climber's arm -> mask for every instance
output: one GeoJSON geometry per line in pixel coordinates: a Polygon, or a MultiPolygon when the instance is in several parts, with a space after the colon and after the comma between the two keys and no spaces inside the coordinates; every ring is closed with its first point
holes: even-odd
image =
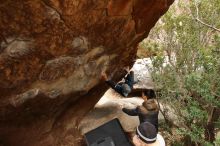
{"type": "Polygon", "coordinates": [[[116,83],[108,78],[107,74],[104,72],[102,72],[101,77],[101,79],[107,83],[111,88],[115,89],[116,83]]]}
{"type": "Polygon", "coordinates": [[[116,83],[114,81],[110,80],[106,80],[105,82],[112,88],[115,89],[116,83]]]}
{"type": "Polygon", "coordinates": [[[138,109],[136,108],[132,109],[122,108],[122,111],[127,114],[131,116],[137,116],[138,114],[138,109]]]}

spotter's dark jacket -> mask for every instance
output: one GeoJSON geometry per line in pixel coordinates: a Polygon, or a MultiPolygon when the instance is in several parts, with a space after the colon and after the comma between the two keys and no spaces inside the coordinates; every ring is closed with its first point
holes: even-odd
{"type": "Polygon", "coordinates": [[[154,125],[158,132],[158,116],[159,112],[158,108],[154,110],[148,110],[143,106],[139,106],[133,109],[131,109],[123,108],[122,111],[127,114],[131,116],[138,116],[139,118],[140,123],[147,122],[149,122],[154,125]]]}

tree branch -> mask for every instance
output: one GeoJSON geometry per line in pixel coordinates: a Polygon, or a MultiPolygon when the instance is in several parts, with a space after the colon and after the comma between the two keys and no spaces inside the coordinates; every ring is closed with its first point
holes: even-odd
{"type": "Polygon", "coordinates": [[[193,16],[196,21],[204,25],[205,26],[206,26],[216,31],[220,32],[220,29],[217,28],[211,25],[206,23],[199,18],[199,11],[198,7],[196,3],[194,3],[196,10],[196,17],[193,16]]]}
{"type": "Polygon", "coordinates": [[[197,17],[198,18],[195,18],[196,21],[206,26],[215,30],[216,31],[220,32],[220,29],[217,28],[204,22],[197,17]]]}

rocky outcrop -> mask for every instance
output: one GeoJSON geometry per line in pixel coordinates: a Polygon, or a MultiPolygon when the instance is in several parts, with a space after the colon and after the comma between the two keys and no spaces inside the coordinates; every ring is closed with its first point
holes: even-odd
{"type": "MultiPolygon", "coordinates": [[[[83,134],[98,127],[103,124],[115,118],[118,118],[121,123],[122,126],[125,131],[131,133],[135,133],[137,125],[139,124],[139,121],[138,116],[130,116],[126,114],[122,111],[122,107],[125,107],[129,109],[133,109],[137,107],[138,106],[142,105],[143,101],[143,99],[137,97],[127,98],[119,98],[113,94],[112,93],[111,91],[107,91],[106,93],[96,105],[94,109],[93,109],[87,114],[85,116],[82,120],[79,125],[79,129],[81,132],[83,134]]],[[[159,123],[165,122],[164,121],[164,119],[161,113],[160,113],[158,117],[159,117],[159,123]]]]}
{"type": "Polygon", "coordinates": [[[147,36],[149,32],[161,15],[165,13],[174,0],[69,0],[1,0],[0,9],[0,98],[0,145],[13,146],[38,146],[42,145],[47,146],[77,145],[80,137],[77,126],[81,118],[92,108],[102,95],[107,88],[99,78],[100,73],[105,70],[109,73],[113,74],[116,79],[120,76],[119,68],[128,65],[132,65],[134,59],[136,55],[136,49],[137,43],[147,36]]]}

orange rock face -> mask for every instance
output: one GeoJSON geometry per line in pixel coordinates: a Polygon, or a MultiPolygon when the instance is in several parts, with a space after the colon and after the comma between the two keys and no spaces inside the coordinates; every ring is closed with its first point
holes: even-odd
{"type": "Polygon", "coordinates": [[[100,75],[102,71],[106,71],[110,74],[114,74],[115,78],[120,77],[119,70],[120,68],[127,65],[132,65],[137,50],[136,46],[143,38],[147,37],[150,30],[155,24],[159,17],[167,11],[173,0],[0,0],[0,145],[7,146],[61,146],[78,145],[81,137],[77,127],[80,120],[94,105],[99,99],[108,87],[100,80],[100,75]]]}

